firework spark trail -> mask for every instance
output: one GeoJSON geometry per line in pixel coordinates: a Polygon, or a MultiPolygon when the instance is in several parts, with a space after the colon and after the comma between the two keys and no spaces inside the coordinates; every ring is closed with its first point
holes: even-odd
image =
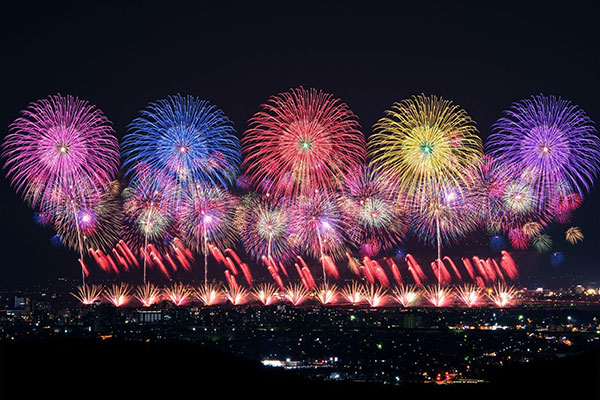
{"type": "Polygon", "coordinates": [[[225,265],[231,272],[234,276],[236,276],[238,275],[238,271],[232,259],[228,257],[226,257],[225,260],[225,265]]]}
{"type": "Polygon", "coordinates": [[[363,266],[359,267],[361,272],[364,274],[365,278],[369,283],[374,284],[375,280],[373,273],[372,273],[370,260],[366,255],[363,259],[363,266]]]}
{"type": "Polygon", "coordinates": [[[210,253],[217,262],[220,263],[226,264],[226,260],[224,254],[215,246],[210,243],[207,243],[207,246],[210,253]]]}
{"type": "Polygon", "coordinates": [[[159,288],[153,284],[147,283],[144,285],[136,288],[136,298],[144,307],[148,307],[154,304],[159,302],[161,299],[161,293],[159,288]]]}
{"type": "MultiPolygon", "coordinates": [[[[89,275],[89,271],[82,258],[78,258],[78,261],[81,267],[84,277],[90,276],[89,275]]],[[[83,281],[85,282],[85,280],[83,281]]],[[[83,284],[85,285],[85,283],[83,284]]]]}
{"type": "Polygon", "coordinates": [[[322,262],[328,275],[332,276],[335,279],[339,279],[339,273],[336,265],[332,259],[332,258],[325,254],[322,258],[321,262],[322,262]]]}
{"type": "Polygon", "coordinates": [[[279,266],[282,271],[288,280],[290,279],[289,275],[286,268],[285,267],[281,262],[279,262],[279,266]]]}
{"type": "Polygon", "coordinates": [[[484,267],[488,277],[490,278],[490,281],[495,282],[497,279],[496,272],[491,263],[489,258],[485,260],[481,260],[482,264],[483,268],[484,267]]]}
{"type": "Polygon", "coordinates": [[[487,283],[491,283],[493,281],[492,280],[488,275],[487,271],[482,260],[478,257],[477,256],[473,256],[472,258],[475,266],[477,269],[479,273],[487,283]]]}
{"type": "Polygon", "coordinates": [[[128,284],[124,283],[117,284],[113,284],[110,288],[105,289],[104,295],[105,299],[116,307],[120,307],[126,304],[129,300],[130,288],[128,284]]]}
{"type": "Polygon", "coordinates": [[[420,279],[426,279],[426,276],[421,267],[414,258],[411,254],[407,254],[405,259],[407,263],[412,266],[414,270],[418,275],[420,279]]]}
{"type": "Polygon", "coordinates": [[[99,285],[81,285],[77,287],[77,293],[71,293],[74,297],[78,299],[83,305],[90,305],[98,301],[102,295],[104,288],[99,285]]]}
{"type": "Polygon", "coordinates": [[[430,263],[433,272],[439,284],[443,284],[452,282],[451,281],[451,277],[444,265],[442,260],[438,259],[430,263]]]}
{"type": "Polygon", "coordinates": [[[500,264],[503,269],[510,279],[514,281],[518,278],[518,270],[512,258],[509,253],[503,250],[501,253],[502,256],[500,264]]]}
{"type": "Polygon", "coordinates": [[[390,283],[388,278],[385,272],[381,266],[377,261],[373,260],[372,259],[372,264],[375,268],[374,267],[375,272],[375,276],[379,282],[381,286],[386,287],[388,287],[390,283]]]}
{"type": "Polygon", "coordinates": [[[419,296],[416,286],[412,285],[402,285],[395,287],[392,291],[392,297],[400,304],[404,307],[410,307],[416,304],[419,296]]]}
{"type": "Polygon", "coordinates": [[[360,262],[355,258],[351,256],[349,252],[344,253],[346,254],[348,261],[348,267],[353,274],[359,276],[360,276],[360,262]]]}
{"type": "Polygon", "coordinates": [[[461,259],[465,268],[467,271],[472,280],[475,280],[475,273],[473,267],[468,257],[462,257],[461,259]]]}
{"type": "Polygon", "coordinates": [[[461,281],[463,280],[462,276],[459,271],[457,267],[451,258],[447,256],[446,255],[443,259],[443,260],[448,262],[452,268],[452,269],[456,275],[459,281],[461,281]]]}
{"type": "Polygon", "coordinates": [[[421,279],[418,273],[412,263],[412,260],[408,259],[407,258],[408,269],[412,276],[416,284],[420,287],[424,286],[423,285],[421,281],[421,279]]]}
{"type": "Polygon", "coordinates": [[[252,287],[253,285],[253,278],[247,264],[246,263],[242,263],[240,264],[240,268],[248,285],[248,286],[252,287]]]}
{"type": "Polygon", "coordinates": [[[490,263],[493,267],[497,276],[501,281],[505,282],[505,278],[498,264],[495,259],[488,259],[488,263],[490,263]]]}
{"type": "Polygon", "coordinates": [[[483,279],[479,276],[476,276],[475,281],[480,288],[485,289],[485,283],[483,279]]]}
{"type": "Polygon", "coordinates": [[[386,262],[390,268],[392,272],[392,274],[397,284],[401,286],[403,283],[402,277],[398,268],[394,261],[394,260],[391,259],[386,257],[387,258],[384,258],[386,262]]]}

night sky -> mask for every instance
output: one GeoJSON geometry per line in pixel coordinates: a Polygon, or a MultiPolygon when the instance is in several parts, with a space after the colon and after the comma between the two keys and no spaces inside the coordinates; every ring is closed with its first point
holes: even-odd
{"type": "MultiPolygon", "coordinates": [[[[342,99],[358,116],[366,137],[385,109],[395,102],[419,93],[437,94],[465,108],[476,122],[484,142],[493,123],[512,102],[540,93],[553,94],[569,100],[583,108],[592,120],[600,123],[600,28],[599,7],[591,2],[509,2],[483,3],[372,2],[325,5],[313,2],[247,4],[215,2],[211,5],[149,4],[142,2],[57,3],[16,1],[2,3],[1,68],[2,74],[0,126],[5,136],[9,125],[29,103],[55,93],[76,95],[98,106],[113,123],[118,137],[123,138],[127,125],[148,102],[176,93],[196,95],[217,105],[232,119],[239,134],[246,129],[248,119],[270,95],[299,86],[319,88],[342,99]]],[[[0,179],[0,282],[33,281],[61,276],[80,277],[76,253],[51,247],[49,239],[54,233],[33,223],[33,212],[10,186],[3,173],[0,179]]],[[[569,225],[556,226],[551,230],[556,250],[563,250],[568,260],[557,269],[550,267],[547,255],[513,253],[523,269],[535,267],[537,276],[564,275],[600,280],[598,253],[600,246],[600,183],[596,185],[574,217],[573,224],[581,227],[587,239],[573,248],[565,244],[562,234],[569,225]]],[[[468,251],[486,256],[487,247],[468,251]]]]}

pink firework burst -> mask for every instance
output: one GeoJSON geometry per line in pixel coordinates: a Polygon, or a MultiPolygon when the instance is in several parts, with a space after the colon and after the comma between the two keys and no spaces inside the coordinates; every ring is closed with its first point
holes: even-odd
{"type": "Polygon", "coordinates": [[[57,200],[56,196],[57,190],[63,192],[67,191],[76,203],[87,202],[90,197],[100,197],[106,186],[114,178],[119,166],[119,146],[110,122],[101,111],[86,101],[58,94],[30,104],[10,126],[10,132],[3,143],[3,155],[6,159],[5,167],[8,171],[7,175],[18,192],[34,206],[53,206],[57,200]]]}

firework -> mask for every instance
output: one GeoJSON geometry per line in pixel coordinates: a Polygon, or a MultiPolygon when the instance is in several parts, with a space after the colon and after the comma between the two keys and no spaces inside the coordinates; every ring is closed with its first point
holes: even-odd
{"type": "Polygon", "coordinates": [[[105,289],[104,295],[105,299],[116,307],[120,307],[126,304],[129,300],[130,288],[128,284],[124,283],[117,284],[113,284],[110,288],[105,289]]]}
{"type": "Polygon", "coordinates": [[[369,256],[375,255],[380,251],[387,251],[393,248],[397,248],[407,230],[407,223],[404,217],[405,212],[403,199],[396,184],[396,180],[391,174],[379,171],[377,172],[371,168],[360,167],[349,174],[345,181],[341,203],[341,208],[349,222],[350,230],[348,236],[361,249],[363,254],[369,256]]]}
{"type": "Polygon", "coordinates": [[[468,307],[472,307],[478,304],[480,300],[481,294],[481,288],[475,285],[466,284],[457,288],[457,297],[468,307]]]}
{"type": "Polygon", "coordinates": [[[438,285],[432,286],[424,288],[424,293],[426,298],[433,306],[438,307],[442,307],[446,306],[451,302],[452,298],[452,289],[438,285]]]}
{"type": "Polygon", "coordinates": [[[123,236],[127,245],[136,251],[141,251],[143,258],[143,280],[145,284],[147,276],[146,270],[148,258],[146,255],[149,251],[149,245],[158,246],[158,251],[164,251],[168,248],[167,244],[173,241],[177,234],[177,221],[172,210],[172,204],[174,196],[174,186],[157,173],[153,174],[148,171],[138,173],[134,182],[123,191],[124,202],[123,207],[123,236]]]}
{"type": "Polygon", "coordinates": [[[231,122],[221,110],[208,102],[192,96],[184,97],[178,94],[149,104],[129,126],[129,133],[125,136],[123,144],[124,165],[128,176],[135,177],[142,165],[142,173],[159,173],[180,189],[208,184],[226,187],[235,181],[239,169],[240,155],[240,145],[231,122]]]}
{"type": "Polygon", "coordinates": [[[322,305],[326,305],[333,304],[337,301],[338,293],[338,289],[336,285],[329,285],[323,284],[318,286],[315,290],[315,297],[322,305]]]}
{"type": "Polygon", "coordinates": [[[243,166],[253,184],[272,194],[281,195],[303,194],[308,196],[318,190],[325,190],[339,187],[344,176],[351,170],[362,163],[365,157],[365,140],[354,115],[345,104],[331,95],[312,89],[299,88],[273,96],[269,100],[250,120],[250,127],[244,134],[242,140],[243,166]]]}
{"type": "Polygon", "coordinates": [[[506,244],[504,239],[502,236],[496,235],[497,236],[493,236],[490,240],[490,246],[495,253],[500,252],[500,251],[505,249],[506,244]]]}
{"type": "Polygon", "coordinates": [[[271,284],[262,284],[257,287],[253,292],[254,297],[264,305],[267,306],[273,304],[277,299],[278,295],[277,290],[275,286],[271,284]]]}
{"type": "Polygon", "coordinates": [[[545,234],[542,234],[537,236],[532,239],[532,244],[535,248],[540,253],[549,251],[552,247],[553,242],[552,239],[549,235],[545,234]]]}
{"type": "Polygon", "coordinates": [[[568,229],[565,233],[565,238],[567,242],[573,245],[579,242],[583,241],[584,237],[583,233],[579,227],[573,226],[568,229]]]}
{"type": "Polygon", "coordinates": [[[395,287],[392,292],[393,298],[400,304],[404,307],[409,307],[414,305],[418,299],[419,296],[418,291],[414,285],[400,285],[402,286],[395,287]]]}
{"type": "Polygon", "coordinates": [[[514,168],[521,181],[531,189],[540,204],[555,202],[558,195],[565,191],[577,193],[581,196],[590,189],[600,169],[600,140],[596,135],[592,122],[581,109],[567,101],[553,96],[540,95],[513,104],[496,123],[493,128],[494,132],[488,137],[488,145],[491,155],[497,159],[499,163],[514,168]]]}
{"type": "Polygon", "coordinates": [[[282,296],[288,301],[295,306],[299,305],[308,298],[309,293],[303,285],[299,284],[295,284],[286,288],[282,296]]]}
{"type": "Polygon", "coordinates": [[[117,139],[113,135],[114,131],[109,121],[100,110],[83,100],[58,94],[43,100],[31,103],[9,127],[11,132],[6,136],[3,146],[3,155],[6,159],[7,176],[18,192],[34,206],[43,205],[55,206],[57,200],[65,202],[65,199],[56,199],[57,190],[70,192],[70,198],[77,203],[85,202],[94,197],[100,196],[117,171],[119,163],[119,148],[117,139]]]}
{"type": "Polygon", "coordinates": [[[460,185],[466,183],[464,171],[476,163],[482,155],[483,147],[473,122],[464,110],[446,100],[433,96],[420,95],[393,105],[375,125],[375,133],[369,138],[368,153],[374,164],[381,168],[387,168],[397,175],[401,186],[407,193],[414,194],[417,189],[428,188],[435,191],[439,183],[444,182],[454,185],[460,185]]]}
{"type": "Polygon", "coordinates": [[[246,252],[258,261],[264,256],[276,262],[286,263],[294,259],[293,248],[289,241],[289,202],[284,199],[274,200],[272,196],[262,198],[252,195],[243,198],[236,217],[236,225],[246,252]]]}
{"type": "Polygon", "coordinates": [[[228,301],[229,301],[234,305],[240,305],[246,303],[249,295],[247,290],[243,287],[236,285],[229,285],[226,291],[225,290],[225,295],[228,301]]]}
{"type": "Polygon", "coordinates": [[[223,293],[221,291],[219,283],[208,283],[198,288],[195,292],[195,297],[200,301],[206,306],[211,306],[217,304],[221,302],[223,297],[223,293]]]}
{"type": "Polygon", "coordinates": [[[93,248],[108,251],[117,244],[122,223],[121,214],[122,203],[121,198],[121,183],[113,180],[105,189],[101,196],[95,202],[86,202],[87,205],[75,205],[64,208],[64,204],[55,206],[54,225],[63,245],[77,251],[80,246],[85,249],[93,248]]]}
{"type": "Polygon", "coordinates": [[[321,192],[308,196],[302,196],[291,206],[289,219],[291,232],[290,241],[294,246],[305,250],[312,256],[322,262],[324,282],[326,280],[326,264],[325,259],[326,255],[335,259],[343,257],[346,251],[343,234],[347,231],[347,223],[340,211],[333,196],[321,192]]]}
{"type": "Polygon", "coordinates": [[[178,217],[180,228],[185,244],[196,251],[204,254],[204,267],[205,285],[207,281],[207,260],[209,248],[209,243],[221,248],[225,248],[231,245],[235,239],[233,225],[236,209],[236,200],[229,192],[217,187],[207,187],[198,185],[191,189],[179,208],[178,217]]]}
{"type": "Polygon", "coordinates": [[[188,299],[191,295],[192,291],[187,285],[180,283],[175,283],[170,286],[164,289],[164,298],[167,299],[177,306],[180,306],[186,303],[188,299]]]}
{"type": "Polygon", "coordinates": [[[565,257],[563,253],[559,251],[560,252],[553,252],[550,257],[551,266],[556,267],[560,265],[565,261],[565,257]]]}
{"type": "Polygon", "coordinates": [[[340,293],[343,298],[349,303],[354,305],[359,304],[363,301],[363,289],[361,285],[356,282],[352,282],[352,283],[343,288],[340,293]]]}
{"type": "Polygon", "coordinates": [[[530,241],[527,235],[520,228],[516,228],[509,231],[508,236],[512,246],[518,250],[524,250],[528,248],[530,244],[530,241]]]}
{"type": "Polygon", "coordinates": [[[98,285],[88,285],[84,284],[84,285],[77,286],[77,293],[71,293],[74,297],[78,299],[83,305],[89,305],[93,304],[98,301],[102,295],[103,290],[104,290],[102,286],[98,285]]]}
{"type": "Polygon", "coordinates": [[[529,237],[529,238],[533,238],[538,235],[542,232],[543,228],[541,224],[537,222],[528,222],[523,225],[522,229],[523,233],[529,237]]]}
{"type": "Polygon", "coordinates": [[[438,189],[428,188],[422,188],[417,196],[412,197],[409,210],[411,227],[417,236],[426,243],[437,246],[439,260],[441,257],[441,247],[443,243],[453,243],[464,237],[478,226],[478,216],[476,204],[472,200],[470,193],[466,187],[447,185],[438,185],[438,189]]]}
{"type": "Polygon", "coordinates": [[[385,289],[381,287],[376,285],[371,284],[369,285],[365,285],[362,289],[362,296],[364,300],[368,303],[371,308],[379,307],[385,305],[387,297],[387,293],[385,289]]]}
{"type": "Polygon", "coordinates": [[[159,302],[161,298],[160,289],[156,286],[150,283],[148,283],[142,286],[141,286],[136,289],[136,298],[144,307],[148,307],[154,304],[159,302]]]}
{"type": "Polygon", "coordinates": [[[490,299],[496,306],[500,307],[504,307],[511,306],[513,303],[517,293],[516,289],[508,286],[502,283],[494,285],[493,289],[489,290],[487,294],[490,299]]]}
{"type": "MultiPolygon", "coordinates": [[[[17,191],[34,207],[39,207],[49,220],[55,222],[55,214],[58,212],[63,215],[67,212],[72,215],[93,208],[99,200],[117,171],[119,162],[119,147],[110,123],[101,111],[83,100],[59,94],[30,104],[10,126],[10,132],[4,140],[2,156],[7,159],[4,166],[7,170],[7,176],[17,191]]],[[[84,244],[81,239],[81,229],[78,218],[67,226],[75,232],[67,238],[77,238],[66,243],[79,251],[82,269],[82,279],[85,286],[86,270],[83,263],[84,244]]],[[[70,231],[63,226],[63,233],[70,231]]]]}

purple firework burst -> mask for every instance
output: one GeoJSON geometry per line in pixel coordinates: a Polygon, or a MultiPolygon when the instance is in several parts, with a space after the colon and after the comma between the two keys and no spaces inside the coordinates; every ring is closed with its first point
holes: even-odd
{"type": "Polygon", "coordinates": [[[488,143],[489,153],[500,164],[514,168],[518,173],[520,180],[528,184],[537,195],[540,204],[557,202],[557,198],[571,193],[582,195],[589,190],[600,170],[600,141],[592,122],[580,108],[568,101],[552,96],[539,95],[514,103],[494,125],[494,133],[490,135],[488,143]]]}

